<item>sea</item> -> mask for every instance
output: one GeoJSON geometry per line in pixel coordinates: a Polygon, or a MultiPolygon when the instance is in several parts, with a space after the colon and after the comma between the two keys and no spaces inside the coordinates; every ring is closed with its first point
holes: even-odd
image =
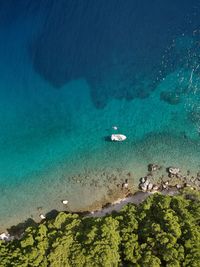
{"type": "Polygon", "coordinates": [[[200,2],[196,0],[74,0],[8,0],[0,2],[0,232],[29,219],[40,220],[39,215],[55,210],[82,211],[94,209],[115,198],[115,191],[127,178],[132,187],[136,189],[140,178],[146,175],[148,163],[155,163],[166,168],[170,166],[178,166],[184,173],[188,170],[195,175],[200,169],[200,2]],[[127,135],[125,142],[111,142],[110,135],[116,133],[127,135]],[[68,200],[68,205],[64,206],[61,200],[68,200]]]}

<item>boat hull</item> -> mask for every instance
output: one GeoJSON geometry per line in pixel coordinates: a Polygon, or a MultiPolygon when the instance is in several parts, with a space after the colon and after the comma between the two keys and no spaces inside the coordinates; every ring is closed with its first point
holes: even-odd
{"type": "Polygon", "coordinates": [[[111,140],[114,141],[120,142],[126,140],[127,137],[125,135],[121,134],[112,134],[111,136],[111,140]]]}

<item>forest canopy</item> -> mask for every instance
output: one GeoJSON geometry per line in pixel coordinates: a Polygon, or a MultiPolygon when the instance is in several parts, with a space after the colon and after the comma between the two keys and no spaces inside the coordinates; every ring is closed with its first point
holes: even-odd
{"type": "Polygon", "coordinates": [[[137,267],[141,266],[148,267],[157,267],[161,266],[172,267],[200,267],[200,193],[186,190],[180,195],[173,196],[163,195],[157,193],[149,197],[142,203],[138,206],[131,204],[126,205],[120,212],[115,212],[102,218],[86,217],[75,214],[60,212],[55,219],[45,221],[35,226],[27,228],[23,236],[20,240],[16,239],[10,242],[0,241],[0,266],[22,266],[20,267],[30,266],[75,267],[101,267],[130,266],[137,267]]]}

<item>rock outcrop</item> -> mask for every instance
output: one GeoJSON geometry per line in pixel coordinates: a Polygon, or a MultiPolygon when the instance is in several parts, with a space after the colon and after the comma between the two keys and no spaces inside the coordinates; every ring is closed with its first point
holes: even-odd
{"type": "Polygon", "coordinates": [[[167,168],[167,170],[170,178],[171,177],[177,176],[177,178],[181,178],[180,175],[180,169],[176,167],[171,167],[167,168]]]}
{"type": "Polygon", "coordinates": [[[139,188],[144,192],[149,192],[154,191],[159,189],[159,187],[150,182],[151,181],[147,178],[149,177],[142,177],[140,180],[139,188]]]}

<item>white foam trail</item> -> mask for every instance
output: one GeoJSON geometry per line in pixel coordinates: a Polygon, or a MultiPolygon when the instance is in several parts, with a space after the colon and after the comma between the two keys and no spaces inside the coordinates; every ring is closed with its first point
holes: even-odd
{"type": "Polygon", "coordinates": [[[192,69],[189,81],[189,87],[192,86],[193,78],[194,69],[192,69]]]}
{"type": "MultiPolygon", "coordinates": [[[[195,67],[197,68],[192,69],[190,76],[188,88],[191,88],[192,87],[193,79],[193,75],[195,71],[199,68],[199,64],[195,67]]],[[[196,93],[196,90],[193,92],[196,93]]]]}

